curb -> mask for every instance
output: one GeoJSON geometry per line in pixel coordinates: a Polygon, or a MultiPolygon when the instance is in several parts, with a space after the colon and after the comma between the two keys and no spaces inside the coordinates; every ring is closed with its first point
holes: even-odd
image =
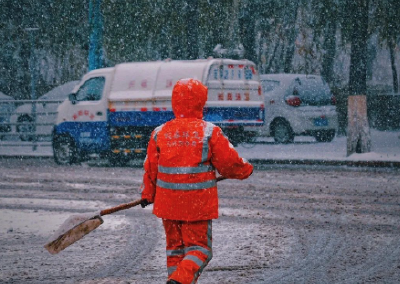
{"type": "Polygon", "coordinates": [[[283,160],[261,159],[249,159],[249,162],[256,166],[271,165],[310,165],[333,166],[338,166],[361,167],[366,167],[389,168],[400,168],[400,161],[368,161],[336,160],[310,160],[306,159],[296,160],[289,160],[287,159],[283,160]]]}
{"type": "Polygon", "coordinates": [[[22,159],[53,159],[53,156],[51,155],[19,155],[21,154],[8,155],[0,154],[0,159],[8,158],[24,160],[22,159]]]}
{"type": "MultiPolygon", "coordinates": [[[[359,167],[382,168],[400,168],[400,161],[363,161],[341,160],[322,160],[300,159],[284,159],[280,160],[266,159],[248,159],[249,162],[253,164],[256,168],[268,165],[294,165],[317,166],[338,166],[359,167]]],[[[18,159],[22,160],[27,159],[53,159],[53,155],[8,155],[0,154],[0,159],[9,158],[18,159]]]]}

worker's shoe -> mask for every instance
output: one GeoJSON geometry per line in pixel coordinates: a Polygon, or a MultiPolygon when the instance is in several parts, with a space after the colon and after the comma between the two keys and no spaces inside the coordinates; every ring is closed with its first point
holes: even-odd
{"type": "Polygon", "coordinates": [[[176,281],[172,279],[171,279],[169,280],[168,280],[166,284],[181,284],[181,283],[176,281]]]}

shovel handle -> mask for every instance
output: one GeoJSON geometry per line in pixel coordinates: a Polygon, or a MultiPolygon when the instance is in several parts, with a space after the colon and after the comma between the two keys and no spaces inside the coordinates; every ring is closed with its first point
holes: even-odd
{"type": "Polygon", "coordinates": [[[111,214],[116,212],[119,211],[131,208],[136,206],[140,204],[142,200],[143,199],[140,199],[127,203],[122,204],[117,206],[102,210],[100,213],[100,216],[111,214]]]}
{"type": "Polygon", "coordinates": [[[223,176],[220,176],[216,178],[216,180],[217,182],[227,179],[227,178],[223,176]]]}
{"type": "MultiPolygon", "coordinates": [[[[123,210],[131,208],[141,204],[142,199],[140,199],[127,203],[121,204],[117,206],[102,210],[101,212],[100,210],[100,216],[102,216],[110,214],[123,210]]],[[[220,176],[216,178],[217,183],[219,181],[221,181],[227,179],[226,177],[220,176]]]]}

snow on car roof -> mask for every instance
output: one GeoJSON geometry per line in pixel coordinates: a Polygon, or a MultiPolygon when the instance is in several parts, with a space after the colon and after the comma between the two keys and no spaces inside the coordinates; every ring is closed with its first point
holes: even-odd
{"type": "Polygon", "coordinates": [[[0,100],[12,100],[14,99],[10,96],[5,95],[4,93],[0,92],[0,100]]]}
{"type": "Polygon", "coordinates": [[[294,74],[284,73],[281,73],[277,74],[264,74],[260,75],[260,79],[261,81],[266,80],[270,80],[279,81],[280,83],[280,88],[284,88],[289,86],[291,82],[297,78],[302,79],[306,79],[314,78],[320,80],[321,80],[321,76],[320,75],[306,74],[294,74]]]}
{"type": "Polygon", "coordinates": [[[264,79],[280,81],[284,82],[288,82],[298,78],[302,79],[303,78],[310,78],[315,77],[313,78],[318,78],[322,77],[320,75],[304,74],[295,74],[282,73],[278,74],[264,74],[260,75],[260,79],[262,80],[264,79]]]}
{"type": "Polygon", "coordinates": [[[53,89],[39,98],[41,100],[61,99],[65,99],[72,91],[75,86],[76,85],[77,85],[79,81],[70,81],[53,89]]]}

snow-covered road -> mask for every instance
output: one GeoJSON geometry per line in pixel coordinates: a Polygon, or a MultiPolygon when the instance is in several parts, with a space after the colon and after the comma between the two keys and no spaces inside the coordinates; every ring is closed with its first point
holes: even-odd
{"type": "MultiPolygon", "coordinates": [[[[262,171],[257,171],[246,181],[223,180],[219,185],[220,205],[220,219],[213,221],[213,258],[198,282],[202,284],[247,283],[397,283],[400,278],[400,185],[398,169],[378,169],[335,167],[307,167],[281,166],[262,171]]],[[[28,159],[2,158],[0,164],[0,283],[7,283],[165,283],[166,275],[163,229],[160,220],[151,214],[151,208],[134,208],[104,217],[105,223],[93,232],[57,255],[50,255],[43,247],[53,232],[62,224],[65,219],[75,213],[93,212],[138,198],[143,170],[139,167],[114,168],[99,164],[84,164],[80,166],[58,166],[50,159],[28,159]]]]}

